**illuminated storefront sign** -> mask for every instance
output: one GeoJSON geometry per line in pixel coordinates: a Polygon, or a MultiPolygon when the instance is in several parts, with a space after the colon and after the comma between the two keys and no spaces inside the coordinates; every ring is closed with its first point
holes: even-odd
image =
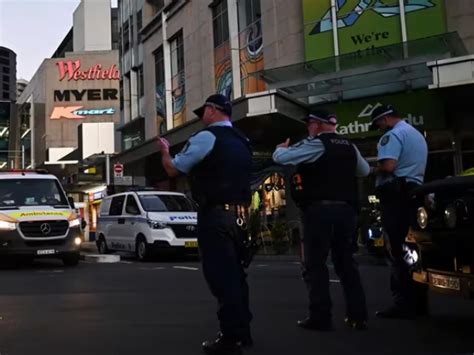
{"type": "Polygon", "coordinates": [[[54,101],[71,101],[71,98],[76,101],[80,101],[86,99],[90,101],[111,100],[118,100],[118,89],[104,88],[106,89],[95,89],[73,90],[54,90],[54,101]]]}
{"type": "Polygon", "coordinates": [[[103,68],[102,64],[97,64],[85,70],[81,70],[81,64],[80,60],[70,60],[66,61],[60,61],[55,64],[58,66],[59,74],[59,80],[61,81],[65,79],[68,81],[75,80],[75,81],[82,80],[120,80],[120,73],[116,65],[112,64],[109,68],[103,68]]]}
{"type": "Polygon", "coordinates": [[[86,116],[112,115],[117,111],[113,108],[95,109],[84,109],[83,106],[55,106],[51,114],[50,119],[55,120],[63,118],[70,119],[81,119],[86,118],[86,116]]]}

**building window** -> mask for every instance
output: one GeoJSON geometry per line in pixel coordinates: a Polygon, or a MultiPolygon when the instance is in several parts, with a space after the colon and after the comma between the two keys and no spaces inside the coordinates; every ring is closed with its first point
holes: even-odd
{"type": "Polygon", "coordinates": [[[143,23],[143,19],[142,10],[139,10],[137,13],[137,32],[138,32],[142,29],[143,23]]]}
{"type": "Polygon", "coordinates": [[[7,75],[3,75],[3,81],[8,82],[10,81],[10,77],[7,75]]]}
{"type": "Polygon", "coordinates": [[[123,79],[121,79],[119,85],[120,104],[120,110],[123,111],[124,107],[124,90],[123,79]]]}
{"type": "Polygon", "coordinates": [[[3,83],[3,90],[9,91],[10,90],[10,86],[9,83],[3,83]]]}
{"type": "Polygon", "coordinates": [[[239,31],[239,41],[242,90],[244,95],[246,94],[258,92],[266,90],[266,84],[254,74],[264,69],[263,42],[261,17],[260,0],[238,0],[239,31]]]}
{"type": "Polygon", "coordinates": [[[4,58],[0,58],[0,63],[6,65],[10,65],[10,61],[8,59],[4,58]]]}
{"type": "Polygon", "coordinates": [[[155,86],[156,108],[156,119],[157,127],[159,134],[165,133],[166,129],[166,108],[165,85],[164,64],[164,60],[163,47],[161,47],[154,52],[155,62],[155,86]]]}
{"type": "Polygon", "coordinates": [[[9,100],[10,99],[10,95],[9,92],[3,92],[3,99],[9,100]]]}
{"type": "Polygon", "coordinates": [[[173,109],[173,127],[176,127],[182,124],[186,121],[186,107],[185,84],[184,52],[183,41],[183,34],[181,30],[178,34],[173,37],[170,41],[171,71],[172,87],[173,109]]]}
{"type": "Polygon", "coordinates": [[[124,50],[125,53],[129,48],[130,44],[129,33],[129,24],[128,19],[123,25],[122,41],[124,50]]]}
{"type": "Polygon", "coordinates": [[[133,16],[130,16],[129,20],[130,28],[130,47],[133,47],[134,39],[134,27],[133,16]]]}
{"type": "Polygon", "coordinates": [[[225,0],[221,0],[212,10],[213,16],[214,55],[214,66],[216,92],[226,96],[230,98],[232,94],[232,67],[229,34],[229,25],[228,20],[227,1],[225,0]]]}
{"type": "Polygon", "coordinates": [[[142,65],[138,68],[137,73],[137,80],[138,90],[139,97],[143,97],[144,95],[144,80],[143,69],[143,65],[142,65]]]}
{"type": "Polygon", "coordinates": [[[10,68],[8,67],[3,67],[3,73],[9,74],[10,72],[10,68]]]}

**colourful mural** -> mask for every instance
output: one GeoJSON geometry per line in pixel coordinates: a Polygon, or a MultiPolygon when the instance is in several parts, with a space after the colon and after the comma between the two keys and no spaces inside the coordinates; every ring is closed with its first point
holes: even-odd
{"type": "Polygon", "coordinates": [[[256,75],[251,75],[264,69],[263,43],[261,23],[261,19],[260,18],[241,32],[239,37],[240,57],[240,66],[242,82],[242,90],[243,94],[248,94],[267,90],[265,82],[259,79],[256,75]]]}
{"type": "Polygon", "coordinates": [[[214,50],[215,76],[215,82],[216,92],[230,98],[232,97],[232,66],[231,59],[230,42],[226,41],[214,50]]]}
{"type": "Polygon", "coordinates": [[[172,78],[172,89],[173,111],[173,128],[182,125],[186,120],[186,106],[185,83],[185,75],[184,71],[180,71],[176,76],[172,78]]]}

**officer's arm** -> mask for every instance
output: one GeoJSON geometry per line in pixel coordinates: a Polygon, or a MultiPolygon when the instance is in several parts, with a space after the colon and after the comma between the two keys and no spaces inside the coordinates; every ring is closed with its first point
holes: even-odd
{"type": "Polygon", "coordinates": [[[172,161],[169,150],[169,143],[166,139],[162,138],[158,138],[158,143],[162,157],[162,164],[165,170],[169,177],[174,177],[180,174],[179,173],[179,172],[175,167],[172,161]]]}
{"type": "Polygon", "coordinates": [[[381,138],[378,149],[378,164],[376,168],[376,173],[385,175],[389,175],[393,174],[397,167],[398,161],[402,151],[402,143],[400,139],[394,134],[387,134],[381,138]]]}
{"type": "Polygon", "coordinates": [[[320,139],[306,139],[294,145],[287,148],[281,147],[276,148],[273,154],[273,159],[275,163],[286,165],[296,165],[302,163],[311,163],[317,160],[324,152],[324,146],[320,139]]]}
{"type": "Polygon", "coordinates": [[[370,167],[368,163],[362,156],[360,152],[355,145],[354,145],[357,155],[356,175],[358,177],[365,177],[369,175],[370,171],[370,167]]]}
{"type": "Polygon", "coordinates": [[[190,138],[180,153],[177,154],[170,162],[178,174],[187,174],[191,171],[193,167],[199,163],[210,153],[214,146],[216,137],[211,132],[207,131],[203,131],[195,135],[190,138]]]}

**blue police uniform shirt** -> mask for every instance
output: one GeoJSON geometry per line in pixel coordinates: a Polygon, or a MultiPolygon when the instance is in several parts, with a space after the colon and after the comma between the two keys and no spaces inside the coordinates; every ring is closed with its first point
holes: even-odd
{"type": "MultiPolygon", "coordinates": [[[[422,184],[424,180],[424,176],[427,162],[428,150],[425,138],[421,133],[405,121],[400,121],[389,131],[382,136],[378,144],[378,161],[389,159],[397,160],[397,165],[394,174],[397,177],[405,177],[407,181],[422,184]]],[[[380,186],[390,181],[393,177],[382,176],[378,175],[376,182],[376,186],[380,186]]]]}
{"type": "MultiPolygon", "coordinates": [[[[214,146],[216,138],[213,133],[204,130],[190,137],[190,138],[180,153],[177,154],[172,161],[175,168],[182,173],[187,174],[191,171],[193,167],[202,161],[212,150],[214,146]]],[[[232,123],[229,121],[220,121],[209,125],[209,127],[216,126],[225,126],[232,127],[232,123]]]]}
{"type": "MultiPolygon", "coordinates": [[[[277,148],[273,154],[273,159],[276,163],[286,165],[297,165],[303,163],[313,163],[325,153],[324,145],[321,140],[311,136],[287,148],[282,148],[284,147],[277,148]]],[[[359,151],[355,145],[353,145],[357,154],[356,177],[364,177],[369,174],[370,168],[367,162],[361,155],[359,151]]]]}

